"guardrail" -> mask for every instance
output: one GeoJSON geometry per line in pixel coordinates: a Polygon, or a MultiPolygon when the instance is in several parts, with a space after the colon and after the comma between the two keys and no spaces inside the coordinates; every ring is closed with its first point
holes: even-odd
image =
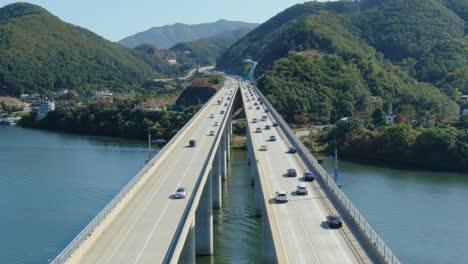
{"type": "MultiPolygon", "coordinates": [[[[219,129],[217,134],[214,144],[211,145],[208,155],[208,159],[206,159],[201,170],[202,177],[198,177],[193,190],[192,194],[189,199],[188,205],[185,209],[181,218],[186,220],[190,217],[188,217],[191,213],[195,214],[196,209],[201,196],[203,191],[204,184],[206,183],[206,179],[211,170],[207,170],[210,164],[212,164],[213,160],[216,155],[215,146],[217,147],[222,139],[222,134],[226,128],[227,121],[231,113],[233,107],[235,94],[237,92],[237,88],[234,88],[234,95],[231,99],[227,110],[222,122],[219,127],[225,129],[219,129]],[[201,190],[199,190],[200,186],[203,186],[201,190]],[[195,204],[193,203],[198,202],[195,204]]],[[[174,255],[180,255],[186,240],[181,240],[180,237],[186,236],[189,231],[190,226],[186,225],[186,221],[180,221],[175,234],[169,246],[168,251],[162,263],[168,263],[173,264],[178,263],[178,259],[174,259],[174,255]]]]}
{"type": "Polygon", "coordinates": [[[303,144],[295,135],[294,133],[281,116],[262,93],[255,87],[256,91],[270,111],[272,115],[276,120],[278,124],[282,129],[285,135],[288,139],[297,149],[298,154],[302,156],[307,165],[316,173],[328,189],[329,193],[333,195],[335,199],[339,204],[351,217],[355,222],[360,230],[372,244],[380,255],[387,263],[394,264],[400,264],[400,262],[394,253],[389,248],[351,202],[344,192],[340,189],[332,178],[323,168],[303,144]]]}
{"type": "Polygon", "coordinates": [[[163,159],[163,156],[167,151],[181,136],[188,128],[192,126],[193,122],[198,119],[198,118],[215,99],[217,95],[213,95],[211,99],[177,132],[172,138],[138,173],[130,181],[100,212],[66,247],[50,264],[64,264],[80,246],[84,242],[91,236],[94,231],[118,205],[149,170],[153,167],[154,163],[159,159],[163,159]]]}

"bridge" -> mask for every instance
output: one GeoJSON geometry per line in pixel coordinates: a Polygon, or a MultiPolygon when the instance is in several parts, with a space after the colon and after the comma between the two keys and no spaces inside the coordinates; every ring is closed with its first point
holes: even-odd
{"type": "Polygon", "coordinates": [[[196,255],[210,255],[214,253],[212,212],[222,206],[221,191],[222,181],[227,178],[227,165],[230,159],[230,140],[232,132],[232,115],[237,105],[243,106],[248,123],[247,130],[248,155],[252,178],[256,193],[256,213],[263,218],[263,249],[264,263],[400,263],[397,258],[335,183],[302,144],[261,92],[247,81],[239,77],[226,75],[225,84],[164,147],[69,244],[51,263],[195,263],[196,255]],[[343,218],[344,226],[340,229],[329,229],[324,220],[328,214],[338,214],[343,218]],[[289,203],[280,204],[275,202],[275,193],[280,190],[286,191],[289,203]],[[296,195],[295,188],[300,183],[306,184],[309,193],[303,196],[296,195]],[[185,187],[187,191],[186,199],[175,199],[174,193],[178,187],[185,187]],[[309,170],[317,176],[317,180],[305,183],[301,175],[309,170]],[[298,177],[285,177],[286,170],[292,168],[296,169],[298,177]],[[287,153],[288,147],[294,147],[298,153],[287,153]],[[275,136],[277,141],[270,141],[270,136],[275,136]],[[195,147],[188,143],[195,139],[195,147]],[[261,149],[263,145],[267,147],[266,151],[261,149]]]}

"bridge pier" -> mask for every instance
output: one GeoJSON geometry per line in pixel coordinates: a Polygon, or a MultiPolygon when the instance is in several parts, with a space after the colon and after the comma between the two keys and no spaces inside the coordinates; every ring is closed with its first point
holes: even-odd
{"type": "Polygon", "coordinates": [[[218,147],[213,161],[211,175],[212,173],[212,192],[213,190],[212,199],[212,208],[214,209],[218,209],[220,208],[222,204],[221,175],[221,155],[220,147],[218,147]]]}
{"type": "Polygon", "coordinates": [[[212,182],[213,172],[211,171],[208,175],[196,212],[195,220],[196,224],[195,228],[196,250],[196,255],[200,255],[204,256],[213,254],[213,217],[212,212],[213,208],[212,203],[212,182]]]}
{"type": "Polygon", "coordinates": [[[255,190],[256,216],[259,217],[263,215],[264,200],[261,187],[260,185],[258,169],[255,163],[254,169],[254,177],[256,182],[255,186],[255,190]]]}
{"type": "Polygon", "coordinates": [[[196,260],[195,242],[195,218],[190,225],[190,228],[185,241],[181,254],[179,258],[178,263],[183,264],[195,264],[196,260]]]}
{"type": "Polygon", "coordinates": [[[225,128],[222,134],[221,142],[221,174],[222,180],[226,180],[227,178],[227,143],[226,145],[227,139],[227,131],[225,128]]]}
{"type": "MultiPolygon", "coordinates": [[[[271,229],[269,222],[268,217],[263,217],[263,251],[264,263],[266,263],[270,264],[270,263],[274,264],[278,263],[278,262],[275,250],[271,229]]],[[[264,205],[262,210],[266,210],[264,205]]]]}
{"type": "Polygon", "coordinates": [[[232,120],[230,115],[228,118],[227,126],[226,124],[227,136],[227,161],[230,161],[231,159],[231,152],[230,154],[231,147],[232,125],[232,120]]]}

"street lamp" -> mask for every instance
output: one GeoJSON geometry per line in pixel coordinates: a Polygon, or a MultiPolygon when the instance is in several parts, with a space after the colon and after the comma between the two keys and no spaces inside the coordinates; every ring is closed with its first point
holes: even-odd
{"type": "Polygon", "coordinates": [[[145,160],[145,164],[146,164],[151,160],[152,156],[152,148],[151,143],[155,143],[160,144],[166,143],[166,140],[162,139],[160,139],[152,140],[151,137],[150,128],[148,128],[148,158],[149,159],[145,160]]]}

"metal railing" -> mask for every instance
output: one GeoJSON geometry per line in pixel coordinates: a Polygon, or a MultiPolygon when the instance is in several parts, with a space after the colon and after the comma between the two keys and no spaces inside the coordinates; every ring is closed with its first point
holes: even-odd
{"type": "Polygon", "coordinates": [[[274,108],[256,86],[255,88],[257,92],[274,117],[288,139],[297,149],[298,154],[302,157],[308,167],[316,173],[328,189],[329,192],[339,204],[349,215],[355,222],[360,230],[375,248],[380,255],[387,263],[394,264],[400,264],[400,262],[396,256],[379,236],[376,232],[359,212],[346,195],[338,186],[333,179],[323,168],[303,144],[295,135],[291,128],[287,124],[279,113],[274,108]]]}
{"type": "Polygon", "coordinates": [[[167,152],[182,135],[185,131],[189,129],[192,125],[213,101],[217,97],[214,94],[211,99],[183,126],[161,150],[148,162],[146,166],[135,175],[130,181],[106,206],[67,246],[50,264],[64,264],[80,246],[84,242],[90,237],[95,230],[128,194],[132,189],[154,165],[157,160],[164,159],[164,156],[167,152]]]}

